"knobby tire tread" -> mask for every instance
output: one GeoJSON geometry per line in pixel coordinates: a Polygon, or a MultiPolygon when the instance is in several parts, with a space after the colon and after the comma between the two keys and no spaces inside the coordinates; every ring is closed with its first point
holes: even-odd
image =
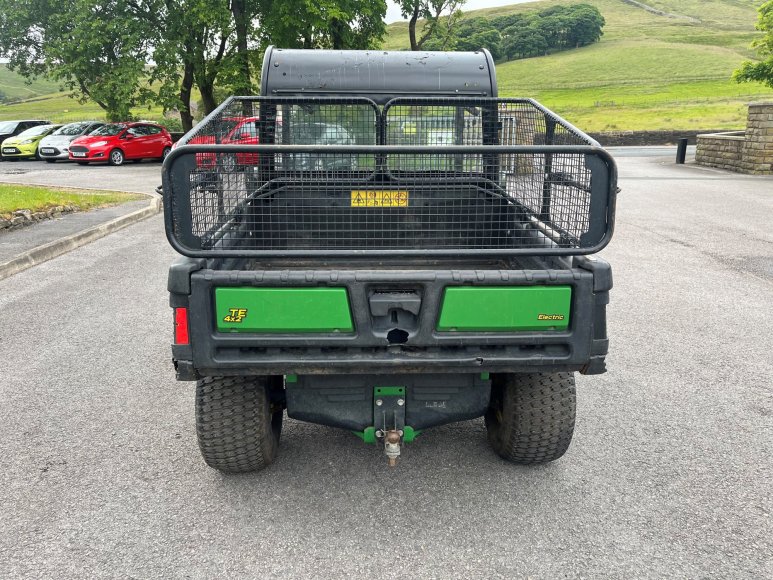
{"type": "Polygon", "coordinates": [[[277,454],[282,418],[282,411],[272,413],[267,381],[264,377],[207,377],[198,381],[196,389],[196,421],[198,440],[202,456],[209,466],[226,473],[246,473],[263,469],[273,462],[277,454]]]}
{"type": "Polygon", "coordinates": [[[573,373],[501,374],[493,387],[491,407],[485,417],[489,441],[492,447],[502,458],[517,464],[543,464],[560,458],[567,451],[573,436],[576,412],[576,393],[573,373]]]}

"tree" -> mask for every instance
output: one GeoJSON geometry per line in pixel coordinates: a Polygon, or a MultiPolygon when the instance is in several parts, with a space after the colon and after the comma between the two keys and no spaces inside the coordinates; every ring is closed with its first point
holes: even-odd
{"type": "Polygon", "coordinates": [[[365,49],[378,47],[386,29],[383,19],[386,13],[386,4],[384,0],[266,0],[259,17],[263,44],[273,44],[284,47],[293,48],[365,49]]]}
{"type": "Polygon", "coordinates": [[[498,60],[503,56],[502,51],[502,36],[497,30],[489,29],[473,33],[473,35],[458,40],[456,46],[457,50],[470,51],[475,51],[485,47],[490,52],[494,60],[498,60]]]}
{"type": "Polygon", "coordinates": [[[572,48],[576,48],[589,45],[600,40],[603,33],[602,29],[605,24],[605,19],[596,7],[588,4],[577,4],[569,7],[569,14],[570,26],[567,31],[566,36],[566,46],[572,48]]]}
{"type": "Polygon", "coordinates": [[[232,29],[230,8],[226,0],[124,0],[131,9],[134,19],[145,22],[152,34],[151,42],[153,47],[152,58],[153,66],[148,68],[147,82],[153,87],[152,101],[167,110],[178,109],[183,130],[188,131],[193,125],[191,97],[194,84],[199,87],[205,112],[211,112],[218,105],[214,95],[215,80],[222,71],[227,54],[228,38],[232,29]]]}
{"type": "Polygon", "coordinates": [[[9,59],[9,66],[27,78],[42,76],[58,81],[77,95],[81,101],[92,100],[104,109],[109,120],[127,119],[132,108],[148,101],[151,95],[143,82],[151,49],[148,31],[144,24],[131,18],[126,4],[118,0],[97,2],[93,0],[29,0],[25,2],[14,0],[0,0],[0,54],[9,59]]]}
{"type": "Polygon", "coordinates": [[[526,58],[543,55],[547,52],[549,45],[543,34],[536,28],[530,26],[525,28],[518,28],[514,30],[507,29],[508,34],[503,44],[503,49],[508,59],[517,59],[526,58]]]}
{"type": "Polygon", "coordinates": [[[404,18],[409,18],[409,37],[412,51],[421,50],[429,39],[434,37],[444,47],[451,41],[456,27],[462,16],[461,8],[467,0],[397,0],[404,18]],[[417,23],[421,17],[423,21],[423,26],[417,37],[417,23]]]}
{"type": "Polygon", "coordinates": [[[259,69],[262,45],[270,43],[291,47],[326,48],[375,48],[385,31],[384,16],[387,8],[384,0],[0,0],[0,56],[9,58],[9,66],[28,78],[42,76],[60,81],[82,100],[93,100],[105,109],[108,119],[130,119],[131,109],[144,104],[159,104],[166,110],[178,108],[184,130],[192,127],[191,95],[194,86],[198,86],[205,114],[215,109],[222,93],[251,94],[255,85],[252,72],[259,69]]]}
{"type": "Polygon", "coordinates": [[[773,89],[773,0],[769,0],[760,6],[758,20],[756,28],[766,33],[764,37],[754,42],[752,46],[756,48],[761,60],[757,62],[747,61],[734,73],[734,77],[737,82],[761,82],[773,89]]]}

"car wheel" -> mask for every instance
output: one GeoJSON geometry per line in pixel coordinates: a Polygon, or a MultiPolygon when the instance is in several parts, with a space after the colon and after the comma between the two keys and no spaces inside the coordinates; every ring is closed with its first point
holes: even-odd
{"type": "Polygon", "coordinates": [[[281,403],[272,403],[272,394],[280,394],[282,387],[282,376],[262,377],[237,376],[233,377],[208,377],[196,382],[196,424],[198,440],[201,453],[207,465],[225,473],[244,473],[261,470],[273,462],[277,454],[283,416],[281,403]]]}
{"type": "Polygon", "coordinates": [[[36,149],[34,157],[36,160],[41,161],[42,159],[42,158],[40,154],[39,149],[36,149]]]}
{"type": "Polygon", "coordinates": [[[125,159],[124,154],[120,149],[115,149],[110,152],[109,157],[109,164],[113,166],[119,166],[123,164],[125,159]]]}
{"type": "Polygon", "coordinates": [[[542,464],[560,458],[569,447],[574,430],[576,407],[575,382],[573,373],[531,373],[527,374],[492,374],[491,402],[485,418],[489,442],[494,450],[503,458],[516,464],[542,464]]]}
{"type": "Polygon", "coordinates": [[[237,171],[238,165],[237,160],[235,155],[229,154],[224,154],[221,158],[221,166],[224,172],[228,173],[232,173],[237,171]]]}
{"type": "Polygon", "coordinates": [[[171,147],[164,147],[162,154],[161,161],[163,161],[168,155],[171,151],[171,147]]]}

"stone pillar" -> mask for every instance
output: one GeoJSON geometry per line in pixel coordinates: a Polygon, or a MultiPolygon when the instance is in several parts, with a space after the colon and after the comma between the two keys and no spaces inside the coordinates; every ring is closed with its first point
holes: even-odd
{"type": "Polygon", "coordinates": [[[747,173],[765,175],[773,175],[773,101],[763,103],[753,103],[749,105],[746,135],[742,153],[742,170],[747,173]]]}

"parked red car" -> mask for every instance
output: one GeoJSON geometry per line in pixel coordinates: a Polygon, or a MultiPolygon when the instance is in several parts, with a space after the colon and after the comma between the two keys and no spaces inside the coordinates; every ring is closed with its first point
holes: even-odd
{"type": "Polygon", "coordinates": [[[164,127],[155,124],[140,122],[106,124],[89,135],[80,137],[73,141],[69,149],[69,159],[83,165],[93,162],[107,162],[111,165],[122,165],[125,160],[132,160],[139,163],[142,159],[150,158],[163,160],[172,148],[172,139],[169,133],[164,127]]]}
{"type": "MultiPolygon", "coordinates": [[[[259,117],[228,117],[221,120],[217,126],[223,136],[219,139],[220,144],[254,145],[259,143],[257,123],[259,117]]],[[[256,154],[244,153],[224,154],[220,155],[222,168],[228,172],[236,170],[238,166],[251,165],[257,165],[259,156],[256,154]]],[[[197,167],[205,169],[213,169],[217,164],[216,154],[212,153],[197,154],[197,167]]],[[[196,135],[186,144],[214,144],[219,142],[216,135],[196,135]]]]}

